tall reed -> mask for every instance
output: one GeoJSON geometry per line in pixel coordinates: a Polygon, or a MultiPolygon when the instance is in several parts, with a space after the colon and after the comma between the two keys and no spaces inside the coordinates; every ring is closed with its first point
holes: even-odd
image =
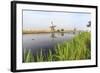
{"type": "Polygon", "coordinates": [[[36,55],[37,56],[32,55],[31,51],[26,52],[28,51],[26,51],[24,54],[24,62],[37,62],[52,61],[57,61],[72,60],[80,60],[91,59],[91,37],[90,32],[82,32],[80,33],[73,38],[74,39],[67,41],[62,42],[64,43],[60,43],[55,46],[54,51],[56,53],[52,53],[52,52],[50,49],[46,57],[44,54],[43,56],[42,49],[41,50],[39,53],[41,53],[36,55]]]}

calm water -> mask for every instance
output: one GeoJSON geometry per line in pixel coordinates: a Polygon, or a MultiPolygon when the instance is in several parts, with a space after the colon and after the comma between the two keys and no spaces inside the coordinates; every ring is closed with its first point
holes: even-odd
{"type": "Polygon", "coordinates": [[[63,41],[67,41],[73,38],[75,34],[71,33],[47,33],[45,34],[24,34],[23,37],[23,51],[24,53],[26,49],[31,50],[31,53],[32,51],[33,55],[36,55],[38,51],[39,52],[40,52],[41,48],[44,54],[48,53],[49,48],[51,50],[52,50],[53,53],[54,47],[57,43],[62,43],[63,41]]]}

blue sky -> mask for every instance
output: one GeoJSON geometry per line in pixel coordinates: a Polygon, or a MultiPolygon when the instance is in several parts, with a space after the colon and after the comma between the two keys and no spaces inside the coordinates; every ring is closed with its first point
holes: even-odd
{"type": "Polygon", "coordinates": [[[64,12],[51,12],[37,11],[32,11],[24,10],[23,13],[23,29],[47,29],[51,26],[51,22],[52,20],[55,26],[56,24],[56,28],[71,29],[75,28],[80,29],[85,29],[87,24],[89,23],[87,22],[91,20],[91,14],[87,13],[78,13],[64,12]]]}

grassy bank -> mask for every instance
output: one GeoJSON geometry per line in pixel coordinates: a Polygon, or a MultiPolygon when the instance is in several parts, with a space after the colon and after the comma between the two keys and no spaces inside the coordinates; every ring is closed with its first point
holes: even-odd
{"type": "MultiPolygon", "coordinates": [[[[52,31],[50,30],[42,30],[38,31],[40,30],[34,31],[29,30],[31,31],[26,31],[24,29],[22,33],[25,34],[43,34],[48,33],[52,33],[52,31]]],[[[63,31],[53,31],[53,33],[66,33],[75,32],[72,30],[67,30],[63,31]]]]}
{"type": "Polygon", "coordinates": [[[65,41],[62,43],[61,44],[57,44],[54,49],[55,51],[55,53],[52,53],[52,52],[50,49],[47,55],[45,55],[47,56],[43,55],[42,50],[38,53],[37,54],[36,56],[32,55],[31,51],[29,50],[27,50],[24,54],[24,62],[36,62],[51,61],[57,61],[72,60],[79,60],[90,59],[91,57],[91,42],[90,44],[91,40],[90,36],[91,38],[90,32],[83,32],[75,36],[72,40],[66,41],[65,41]]]}

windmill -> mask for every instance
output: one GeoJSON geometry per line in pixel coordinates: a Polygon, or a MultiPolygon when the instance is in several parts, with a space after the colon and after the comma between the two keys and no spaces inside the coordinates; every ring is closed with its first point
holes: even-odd
{"type": "Polygon", "coordinates": [[[53,23],[53,21],[51,21],[52,26],[50,26],[51,30],[51,32],[55,32],[55,27],[56,27],[53,23]]]}

